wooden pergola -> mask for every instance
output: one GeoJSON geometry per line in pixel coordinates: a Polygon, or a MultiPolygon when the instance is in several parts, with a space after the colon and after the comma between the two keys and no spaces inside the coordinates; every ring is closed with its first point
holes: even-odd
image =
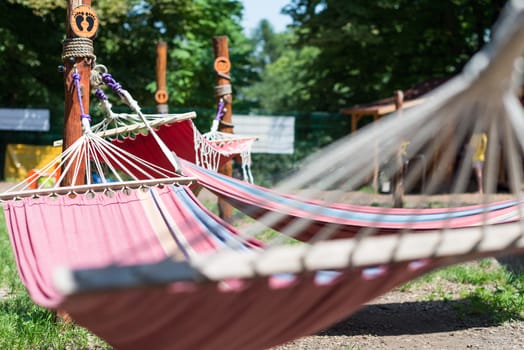
{"type": "MultiPolygon", "coordinates": [[[[340,110],[340,114],[347,115],[351,118],[351,132],[355,132],[358,128],[359,123],[363,117],[368,116],[372,117],[374,122],[384,116],[392,113],[396,111],[395,98],[392,93],[392,97],[365,104],[357,105],[340,110]]],[[[450,78],[437,78],[431,79],[413,87],[403,91],[403,102],[402,109],[408,109],[424,102],[425,98],[424,95],[433,90],[450,78]]]]}
{"type": "MultiPolygon", "coordinates": [[[[371,116],[374,122],[384,116],[392,113],[396,111],[396,106],[394,101],[392,98],[390,99],[378,101],[370,104],[363,105],[359,105],[349,108],[342,109],[339,113],[350,116],[351,120],[351,132],[355,132],[358,128],[358,124],[363,117],[367,116],[371,116]]],[[[415,99],[404,102],[403,107],[405,109],[415,106],[424,102],[424,99],[420,98],[419,99],[415,99]]]]}

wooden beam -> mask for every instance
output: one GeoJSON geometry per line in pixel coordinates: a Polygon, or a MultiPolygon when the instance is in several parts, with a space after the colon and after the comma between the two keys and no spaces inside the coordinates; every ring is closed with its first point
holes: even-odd
{"type": "MultiPolygon", "coordinates": [[[[223,115],[219,127],[219,131],[233,134],[232,113],[233,96],[231,90],[231,83],[230,74],[231,66],[229,58],[228,40],[227,36],[218,36],[213,38],[213,44],[215,59],[214,67],[216,72],[216,95],[217,105],[220,100],[222,100],[224,104],[223,115]]],[[[221,218],[229,222],[232,221],[233,208],[225,201],[219,198],[218,203],[219,214],[221,218]]],[[[220,173],[228,176],[232,176],[232,161],[229,161],[219,169],[220,173]]]]}
{"type": "MultiPolygon", "coordinates": [[[[398,147],[396,158],[397,166],[396,172],[394,177],[393,190],[393,207],[398,208],[403,208],[404,190],[404,157],[402,153],[404,139],[398,147]]],[[[395,106],[396,110],[399,115],[402,113],[404,102],[404,96],[403,92],[399,90],[395,92],[395,106]]]]}
{"type": "Polygon", "coordinates": [[[157,76],[157,90],[155,94],[155,100],[157,104],[157,112],[161,114],[168,114],[168,100],[169,96],[167,90],[166,76],[167,70],[167,42],[160,41],[157,45],[156,78],[157,76]]]}
{"type": "MultiPolygon", "coordinates": [[[[81,110],[81,106],[73,79],[73,73],[77,73],[80,75],[81,97],[84,109],[84,113],[88,114],[90,101],[89,97],[91,68],[91,62],[89,58],[83,57],[64,57],[64,80],[65,102],[64,120],[63,141],[63,151],[69,147],[82,136],[81,110]]],[[[67,5],[66,30],[66,40],[77,38],[79,28],[85,30],[85,38],[90,39],[90,33],[86,31],[94,29],[84,16],[84,20],[76,23],[72,19],[75,8],[83,5],[90,6],[92,0],[68,0],[67,5]],[[72,27],[76,24],[77,28],[72,27]],[[84,23],[80,26],[78,23],[84,23]]],[[[85,164],[81,159],[75,159],[74,162],[79,162],[81,176],[74,178],[72,170],[65,174],[62,186],[80,185],[84,183],[85,164]]],[[[96,26],[98,26],[97,18],[96,20],[96,26]]],[[[71,169],[75,169],[74,165],[71,169]]]]}

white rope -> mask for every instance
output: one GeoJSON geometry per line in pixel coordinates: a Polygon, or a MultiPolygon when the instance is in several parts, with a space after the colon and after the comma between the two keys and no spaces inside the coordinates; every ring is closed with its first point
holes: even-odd
{"type": "MultiPolygon", "coordinates": [[[[418,197],[418,208],[427,207],[432,195],[445,192],[450,200],[439,204],[445,207],[455,207],[464,205],[460,201],[461,196],[469,191],[468,186],[472,172],[472,150],[463,151],[462,146],[468,144],[471,134],[485,130],[489,136],[484,175],[485,196],[478,196],[478,203],[482,205],[491,203],[496,193],[501,169],[507,174],[507,182],[512,192],[508,197],[521,199],[522,170],[524,149],[524,113],[515,91],[521,85],[520,80],[524,70],[521,56],[524,52],[524,1],[512,1],[502,16],[507,20],[497,25],[498,30],[491,43],[481,52],[474,56],[461,75],[449,81],[427,96],[423,104],[385,118],[331,145],[305,160],[298,171],[278,186],[276,190],[283,193],[307,193],[304,199],[316,199],[329,191],[329,202],[351,201],[347,196],[357,197],[359,187],[368,182],[374,171],[375,164],[386,164],[395,158],[402,141],[409,140],[410,153],[425,154],[428,168],[425,188],[418,197]],[[451,165],[460,157],[454,174],[447,172],[451,165]],[[499,161],[501,149],[505,152],[504,158],[499,161]]],[[[245,237],[253,237],[268,228],[283,222],[287,217],[275,211],[262,216],[258,222],[243,228],[245,237]]],[[[280,231],[291,237],[301,234],[310,222],[307,218],[288,222],[280,231]]],[[[411,187],[422,179],[423,169],[415,168],[407,174],[404,182],[411,187]]],[[[356,234],[356,243],[376,233],[376,229],[363,227],[356,234]]],[[[314,240],[329,239],[336,230],[337,226],[326,226],[314,240]]],[[[512,215],[517,221],[516,226],[522,226],[522,208],[516,206],[512,215]]],[[[379,223],[391,210],[385,206],[373,219],[379,223]]],[[[479,225],[492,223],[487,211],[483,211],[483,220],[479,225]]],[[[277,246],[283,242],[279,237],[269,244],[277,246]]],[[[406,218],[406,230],[409,231],[410,219],[406,218]]],[[[319,207],[316,214],[322,213],[323,208],[319,207]]],[[[372,200],[366,204],[373,205],[372,200]]]]}
{"type": "Polygon", "coordinates": [[[195,163],[198,165],[210,170],[217,171],[219,166],[220,160],[220,153],[216,152],[213,148],[210,143],[207,142],[205,138],[198,130],[195,125],[192,125],[193,129],[194,143],[195,152],[196,156],[195,163]]]}
{"type": "MultiPolygon", "coordinates": [[[[217,171],[218,164],[214,163],[219,161],[219,155],[230,156],[233,154],[239,154],[241,159],[241,166],[244,180],[250,183],[254,183],[251,167],[252,162],[251,160],[252,146],[256,139],[257,138],[248,137],[232,134],[220,132],[217,129],[218,122],[214,119],[211,131],[202,135],[197,131],[195,131],[195,141],[198,137],[198,147],[204,155],[200,158],[207,159],[211,158],[214,162],[209,162],[201,161],[204,167],[210,170],[217,171]],[[225,145],[235,145],[234,153],[223,150],[225,145]],[[213,153],[217,153],[217,155],[210,155],[213,153]]],[[[197,146],[194,147],[197,151],[197,146]]]]}

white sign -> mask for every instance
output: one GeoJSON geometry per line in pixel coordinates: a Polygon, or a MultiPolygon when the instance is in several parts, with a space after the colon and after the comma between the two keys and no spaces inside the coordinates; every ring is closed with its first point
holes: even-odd
{"type": "Polygon", "coordinates": [[[234,131],[236,135],[243,136],[257,137],[259,139],[253,144],[252,153],[287,154],[294,154],[295,117],[268,116],[234,115],[233,117],[234,131]]]}
{"type": "Polygon", "coordinates": [[[49,110],[43,109],[6,109],[0,108],[0,130],[21,131],[49,131],[50,127],[50,114],[49,110]]]}

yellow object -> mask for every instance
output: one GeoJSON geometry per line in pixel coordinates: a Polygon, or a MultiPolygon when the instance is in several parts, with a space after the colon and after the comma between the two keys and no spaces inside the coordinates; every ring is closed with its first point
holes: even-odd
{"type": "Polygon", "coordinates": [[[407,156],[408,152],[407,149],[410,143],[410,141],[404,141],[401,143],[400,150],[400,154],[403,156],[407,156]]]}
{"type": "Polygon", "coordinates": [[[61,147],[25,145],[21,144],[7,144],[4,171],[4,176],[7,181],[20,181],[24,180],[32,169],[40,169],[49,163],[54,159],[59,156],[62,150],[61,147]]]}
{"type": "Polygon", "coordinates": [[[485,160],[485,155],[487,146],[488,138],[486,133],[478,133],[473,135],[471,139],[470,144],[473,148],[474,151],[473,156],[473,162],[484,162],[485,160]]]}

